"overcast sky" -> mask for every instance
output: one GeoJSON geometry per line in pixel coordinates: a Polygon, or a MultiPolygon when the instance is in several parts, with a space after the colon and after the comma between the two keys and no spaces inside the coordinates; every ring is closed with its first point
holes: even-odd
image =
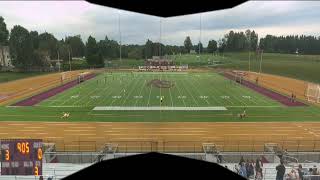
{"type": "MultiPolygon", "coordinates": [[[[119,29],[118,18],[120,12],[121,26],[121,38],[123,44],[144,44],[148,38],[154,41],[159,41],[160,33],[160,18],[158,17],[135,13],[91,4],[84,1],[0,1],[0,16],[4,17],[8,29],[11,30],[13,26],[18,24],[30,30],[35,30],[41,33],[46,31],[53,34],[56,38],[61,39],[68,35],[75,35],[80,34],[85,42],[90,34],[98,40],[103,39],[107,35],[110,39],[119,40],[119,29]]],[[[201,17],[202,31],[201,40],[206,47],[209,39],[213,39],[217,40],[231,30],[237,31],[249,29],[253,29],[258,33],[259,37],[263,37],[267,34],[279,35],[298,34],[302,34],[320,36],[320,1],[249,1],[234,8],[230,9],[205,13],[161,19],[162,25],[162,42],[166,44],[182,45],[186,36],[190,36],[195,45],[199,40],[200,34],[200,15],[201,17]]]]}

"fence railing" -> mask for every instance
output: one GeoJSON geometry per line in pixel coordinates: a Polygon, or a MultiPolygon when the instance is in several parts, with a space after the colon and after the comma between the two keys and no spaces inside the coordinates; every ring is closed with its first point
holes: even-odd
{"type": "MultiPolygon", "coordinates": [[[[73,141],[55,140],[48,140],[48,139],[43,141],[48,142],[55,143],[56,149],[58,151],[72,151],[85,152],[100,151],[105,143],[114,143],[118,144],[118,152],[149,152],[153,151],[162,152],[203,152],[202,145],[204,143],[214,143],[218,151],[225,152],[240,152],[244,151],[249,152],[265,152],[265,143],[271,143],[267,140],[235,140],[229,139],[210,141],[171,141],[159,140],[151,141],[153,140],[139,141],[115,141],[109,140],[85,141],[77,140],[73,141]]],[[[311,152],[320,152],[320,140],[282,140],[280,139],[276,141],[272,141],[272,143],[277,143],[279,148],[285,150],[289,152],[302,152],[306,151],[311,152]]]]}

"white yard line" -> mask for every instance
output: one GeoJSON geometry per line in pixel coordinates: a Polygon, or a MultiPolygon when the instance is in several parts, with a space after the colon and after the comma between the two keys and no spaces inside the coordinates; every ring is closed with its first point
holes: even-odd
{"type": "MultiPolygon", "coordinates": [[[[169,93],[171,101],[171,105],[173,108],[173,101],[171,92],[170,88],[171,90],[171,86],[169,89],[169,93]]],[[[169,81],[168,76],[166,73],[166,80],[169,81]]]]}
{"type": "MultiPolygon", "coordinates": [[[[225,94],[218,90],[221,88],[209,88],[209,91],[213,93],[211,94],[214,96],[211,96],[215,99],[218,99],[215,101],[219,104],[222,103],[220,104],[225,105],[225,101],[224,103],[223,99],[221,99],[221,96],[229,96],[230,98],[230,95],[225,93],[225,94]],[[216,98],[215,97],[215,96],[220,96],[216,98]]],[[[207,78],[207,80],[209,83],[213,82],[211,83],[215,83],[215,81],[219,81],[219,78],[218,80],[216,79],[220,77],[214,76],[209,76],[209,78],[207,78]]],[[[230,102],[232,104],[234,104],[233,101],[229,100],[231,99],[226,98],[226,100],[230,102]]],[[[222,83],[226,84],[225,82],[222,83]]],[[[198,79],[200,79],[199,76],[198,79]]]]}
{"type": "MultiPolygon", "coordinates": [[[[139,97],[141,96],[142,91],[146,86],[146,80],[147,79],[143,78],[144,81],[139,93],[139,97]]],[[[134,106],[136,106],[138,101],[140,100],[138,99],[140,98],[137,98],[134,104],[134,106]]]]}
{"type": "Polygon", "coordinates": [[[191,94],[188,90],[188,88],[185,88],[184,81],[182,81],[183,87],[185,91],[187,91],[188,94],[190,94],[194,101],[197,107],[198,106],[199,106],[198,102],[196,100],[192,94],[192,92],[191,94]]]}
{"type": "MultiPolygon", "coordinates": [[[[198,96],[202,96],[205,95],[198,92],[200,91],[196,88],[195,88],[194,83],[190,83],[188,80],[188,83],[192,85],[190,86],[194,89],[195,89],[195,91],[200,95],[198,96]]],[[[206,101],[207,104],[210,105],[209,100],[208,102],[207,98],[203,98],[202,100],[206,101]]],[[[195,81],[191,80],[196,83],[198,81],[195,81]]],[[[190,79],[194,79],[192,77],[192,75],[190,79]]]]}
{"type": "MultiPolygon", "coordinates": [[[[131,90],[125,98],[123,103],[121,104],[124,105],[125,105],[125,103],[127,99],[130,95],[135,89],[135,87],[140,83],[138,82],[142,79],[141,78],[140,76],[139,79],[136,79],[134,80],[135,82],[134,86],[130,86],[131,88],[131,90]]],[[[133,80],[129,83],[131,84],[133,80]]]]}
{"type": "MultiPolygon", "coordinates": [[[[176,83],[175,86],[177,88],[181,98],[185,107],[187,107],[185,102],[184,99],[183,97],[182,99],[182,95],[179,88],[178,83],[176,83]]],[[[179,82],[178,78],[176,81],[179,82]]]]}
{"type": "MultiPolygon", "coordinates": [[[[150,102],[150,98],[152,89],[152,85],[150,85],[149,88],[150,88],[148,101],[147,106],[149,106],[150,102]]],[[[154,76],[155,75],[152,75],[152,80],[154,76]]]]}

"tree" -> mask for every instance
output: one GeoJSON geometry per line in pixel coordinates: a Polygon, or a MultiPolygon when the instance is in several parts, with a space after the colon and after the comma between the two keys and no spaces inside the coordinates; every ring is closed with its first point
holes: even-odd
{"type": "Polygon", "coordinates": [[[65,43],[63,39],[59,41],[58,42],[57,46],[58,50],[57,50],[59,54],[59,59],[62,59],[64,61],[68,61],[69,59],[69,45],[65,43]]]}
{"type": "Polygon", "coordinates": [[[94,67],[102,67],[104,66],[104,62],[103,57],[101,52],[99,52],[99,49],[97,44],[96,39],[91,36],[89,36],[86,45],[86,60],[89,66],[94,67]]]}
{"type": "Polygon", "coordinates": [[[208,53],[211,53],[216,52],[217,48],[217,42],[214,40],[210,40],[208,43],[207,49],[208,53]]]}
{"type": "Polygon", "coordinates": [[[37,31],[30,31],[30,34],[34,49],[38,49],[39,47],[39,36],[37,31]]]}
{"type": "Polygon", "coordinates": [[[34,56],[33,51],[33,46],[31,37],[28,31],[28,30],[21,26],[17,25],[15,25],[11,31],[10,36],[9,42],[10,52],[13,64],[15,66],[24,70],[28,70],[33,64],[32,60],[34,56]]]}
{"type": "Polygon", "coordinates": [[[203,46],[201,42],[200,41],[197,45],[196,44],[194,48],[197,54],[198,52],[199,54],[199,47],[200,49],[200,53],[203,52],[203,46]]]}
{"type": "Polygon", "coordinates": [[[143,53],[145,58],[148,59],[146,58],[151,58],[153,55],[153,48],[152,50],[153,42],[152,41],[148,39],[144,47],[144,53],[143,53]]]}
{"type": "Polygon", "coordinates": [[[7,29],[5,21],[4,23],[4,19],[1,15],[0,18],[0,46],[3,45],[7,45],[8,43],[9,31],[7,29]]]}
{"type": "Polygon", "coordinates": [[[191,50],[193,45],[192,44],[191,40],[189,36],[188,35],[184,41],[184,48],[185,48],[187,53],[190,53],[191,50]]]}
{"type": "Polygon", "coordinates": [[[72,56],[77,57],[83,57],[85,53],[85,46],[82,40],[80,35],[76,35],[78,36],[72,36],[66,37],[65,42],[67,44],[70,46],[72,52],[72,56]]]}
{"type": "Polygon", "coordinates": [[[227,46],[227,40],[224,38],[220,39],[219,38],[218,45],[218,50],[220,53],[224,53],[225,50],[227,46]]]}
{"type": "Polygon", "coordinates": [[[46,32],[44,33],[43,33],[38,36],[39,42],[39,50],[47,52],[51,59],[57,59],[58,41],[52,34],[46,32]]]}

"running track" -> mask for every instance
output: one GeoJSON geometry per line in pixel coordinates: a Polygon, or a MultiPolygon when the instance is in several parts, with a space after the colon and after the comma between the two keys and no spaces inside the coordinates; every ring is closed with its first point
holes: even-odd
{"type": "Polygon", "coordinates": [[[119,151],[151,151],[149,142],[156,142],[152,150],[165,151],[165,152],[180,151],[202,151],[202,142],[211,142],[217,144],[220,149],[226,151],[263,151],[264,143],[277,143],[282,144],[290,151],[303,150],[307,151],[320,150],[320,122],[261,122],[257,123],[251,122],[233,122],[227,123],[221,122],[209,123],[196,123],[192,122],[188,123],[172,123],[168,122],[162,123],[147,123],[143,122],[139,123],[96,122],[95,122],[18,122],[0,122],[0,139],[11,138],[41,138],[45,141],[55,142],[58,151],[98,151],[103,144],[109,142],[115,142],[119,144],[119,151]],[[312,140],[318,140],[317,144],[312,140]]]}

